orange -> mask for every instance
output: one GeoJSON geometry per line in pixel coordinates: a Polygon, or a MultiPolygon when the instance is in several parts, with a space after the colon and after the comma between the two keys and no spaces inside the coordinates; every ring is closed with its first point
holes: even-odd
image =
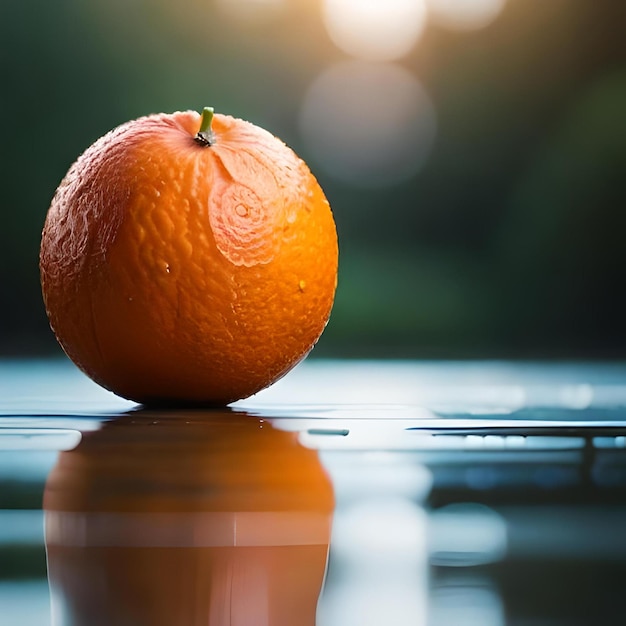
{"type": "Polygon", "coordinates": [[[42,236],[40,262],[42,291],[50,324],[67,355],[93,380],[120,396],[145,404],[193,403],[223,405],[255,393],[276,381],[305,357],[317,341],[328,321],[336,288],[338,256],[336,230],[329,203],[309,168],[290,148],[268,132],[248,122],[207,110],[201,115],[191,111],[152,115],[127,122],[100,138],[77,159],[57,189],[48,212],[42,236]]]}

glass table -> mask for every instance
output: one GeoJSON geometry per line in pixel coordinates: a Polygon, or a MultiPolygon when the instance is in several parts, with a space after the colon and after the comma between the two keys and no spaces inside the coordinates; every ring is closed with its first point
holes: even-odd
{"type": "Polygon", "coordinates": [[[268,390],[221,410],[148,410],[116,397],[96,386],[65,360],[0,361],[0,624],[9,626],[186,625],[238,626],[521,625],[623,623],[626,616],[620,593],[626,571],[626,365],[572,363],[307,361],[268,390]]]}

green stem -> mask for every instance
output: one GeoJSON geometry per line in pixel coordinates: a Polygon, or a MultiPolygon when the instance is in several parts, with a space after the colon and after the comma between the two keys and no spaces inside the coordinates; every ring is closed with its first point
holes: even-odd
{"type": "Polygon", "coordinates": [[[204,107],[201,118],[200,129],[195,138],[196,142],[204,146],[210,146],[215,143],[215,135],[211,129],[214,113],[214,109],[211,107],[204,107]]]}

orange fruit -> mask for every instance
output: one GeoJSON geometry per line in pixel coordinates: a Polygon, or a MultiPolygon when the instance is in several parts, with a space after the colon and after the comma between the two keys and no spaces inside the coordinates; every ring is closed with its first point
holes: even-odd
{"type": "Polygon", "coordinates": [[[255,393],[273,383],[305,357],[317,341],[328,321],[336,289],[338,254],[336,231],[329,203],[309,168],[290,148],[268,132],[248,122],[207,110],[201,115],[191,111],[152,115],[127,122],[100,138],[77,159],[57,189],[47,215],[41,241],[40,264],[42,290],[49,322],[66,354],[95,382],[123,397],[145,404],[197,403],[223,405],[255,393]]]}

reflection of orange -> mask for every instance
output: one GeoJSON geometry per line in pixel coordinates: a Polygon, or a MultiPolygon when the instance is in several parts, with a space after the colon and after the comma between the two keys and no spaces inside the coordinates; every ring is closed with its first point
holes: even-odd
{"type": "Polygon", "coordinates": [[[327,199],[306,165],[278,139],[248,122],[206,112],[203,118],[192,111],[148,116],[121,126],[96,142],[73,165],[53,198],[43,233],[40,259],[43,296],[53,329],[68,355],[97,382],[122,396],[144,403],[185,402],[224,404],[265,388],[301,360],[316,342],[328,319],[336,286],[337,258],[336,231],[327,199]]]}
{"type": "Polygon", "coordinates": [[[183,413],[167,418],[154,414],[144,414],[107,424],[101,431],[87,434],[76,450],[60,454],[59,461],[48,480],[44,496],[49,579],[59,610],[72,615],[73,626],[108,624],[211,626],[270,624],[274,626],[314,626],[317,601],[325,570],[333,502],[332,488],[315,452],[300,445],[295,434],[275,430],[268,422],[232,413],[211,414],[183,413]]]}

